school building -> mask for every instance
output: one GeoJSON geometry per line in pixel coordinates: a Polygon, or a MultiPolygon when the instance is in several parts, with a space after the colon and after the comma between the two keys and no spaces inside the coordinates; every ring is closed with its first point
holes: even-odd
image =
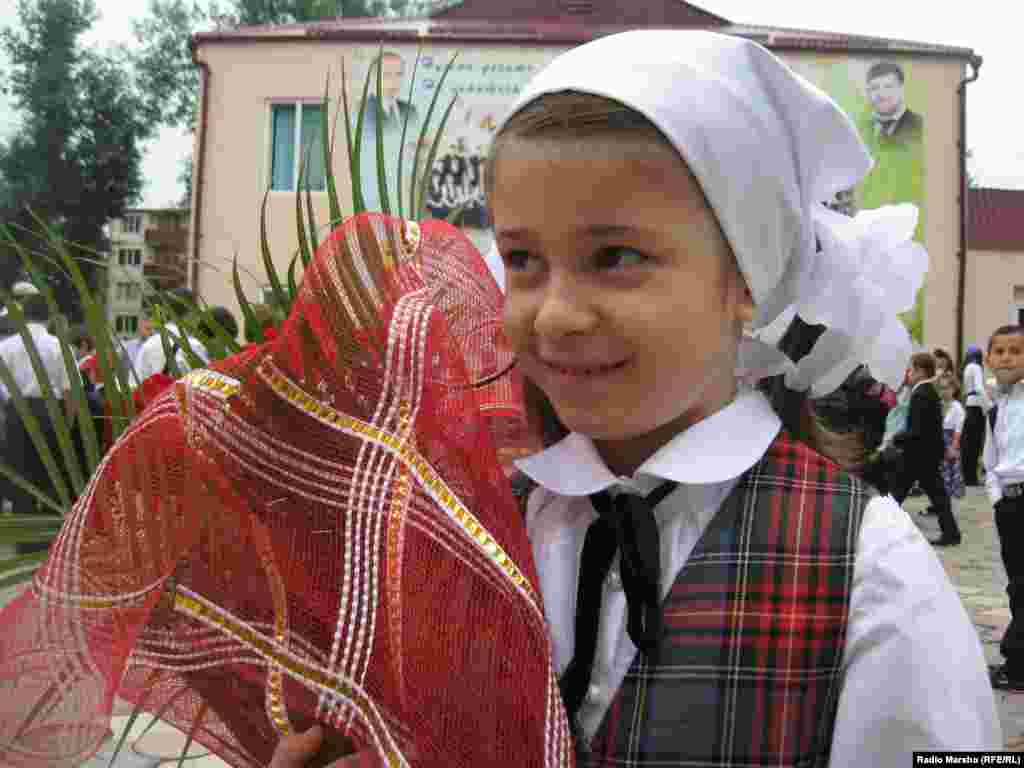
{"type": "MultiPolygon", "coordinates": [[[[967,344],[984,338],[994,316],[1024,302],[1024,278],[1013,278],[1000,251],[968,248],[969,199],[965,163],[966,91],[979,74],[982,58],[971,49],[900,40],[748,25],[721,17],[680,0],[463,0],[426,19],[342,19],[311,24],[226,29],[197,35],[192,40],[193,59],[201,71],[202,99],[196,137],[190,242],[190,282],[208,302],[236,307],[230,274],[236,255],[247,296],[257,300],[266,295],[259,223],[262,200],[267,196],[267,238],[275,264],[283,275],[297,250],[296,190],[302,158],[321,235],[329,216],[320,140],[321,103],[327,90],[332,121],[341,104],[342,64],[351,112],[360,109],[363,81],[383,48],[381,80],[387,108],[382,128],[388,160],[384,187],[366,167],[361,171],[367,204],[397,207],[398,157],[403,156],[402,210],[409,211],[408,177],[418,134],[439,88],[441,96],[426,134],[428,138],[451,98],[457,96],[436,160],[426,177],[425,214],[440,217],[461,210],[461,224],[481,247],[489,245],[489,220],[483,195],[486,150],[501,115],[532,74],[565,49],[608,34],[643,27],[711,30],[751,38],[771,49],[833,97],[855,123],[875,157],[877,166],[863,184],[828,203],[849,210],[899,202],[915,202],[922,210],[917,235],[930,254],[931,266],[918,307],[907,319],[926,347],[943,346],[958,356],[967,344]],[[458,57],[441,89],[441,75],[455,52],[458,57]],[[399,123],[409,121],[404,143],[399,123]]],[[[351,211],[352,194],[343,122],[338,123],[332,164],[342,211],[351,211]]],[[[367,104],[367,126],[376,127],[376,75],[367,104]]]]}

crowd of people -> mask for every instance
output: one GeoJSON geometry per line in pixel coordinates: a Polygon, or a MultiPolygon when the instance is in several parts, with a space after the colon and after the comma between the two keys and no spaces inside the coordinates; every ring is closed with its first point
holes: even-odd
{"type": "MultiPolygon", "coordinates": [[[[58,446],[57,427],[47,407],[47,387],[67,422],[78,466],[85,466],[85,439],[76,417],[80,407],[89,410],[102,451],[109,447],[111,439],[111,414],[105,393],[104,368],[100,363],[95,342],[84,325],[72,328],[69,335],[70,350],[83,395],[81,400],[76,399],[64,353],[54,328],[47,300],[32,283],[24,281],[12,285],[11,298],[18,302],[45,372],[44,383],[36,375],[28,348],[11,318],[5,315],[0,335],[0,357],[5,363],[27,407],[66,480],[70,481],[70,472],[58,446]]],[[[152,315],[143,316],[136,335],[128,339],[113,338],[115,359],[110,360],[107,369],[122,365],[140,408],[173,380],[172,373],[179,375],[193,369],[192,362],[211,363],[207,345],[216,334],[213,321],[232,339],[238,335],[238,325],[229,309],[217,306],[209,309],[208,317],[199,322],[197,336],[184,335],[194,359],[175,341],[182,333],[175,323],[166,324],[173,367],[168,360],[167,349],[152,315]]],[[[0,381],[0,459],[51,500],[57,497],[54,477],[7,387],[0,381]]],[[[0,478],[0,505],[9,501],[13,514],[35,514],[43,510],[36,496],[8,478],[0,478]]],[[[193,295],[186,289],[179,289],[172,295],[180,312],[194,306],[193,295]]],[[[17,544],[19,554],[46,548],[46,544],[17,544]]]]}
{"type": "MultiPolygon", "coordinates": [[[[337,226],[307,270],[293,311],[275,341],[222,362],[149,406],[138,428],[116,444],[33,584],[0,614],[0,758],[22,765],[75,765],[101,742],[115,695],[145,703],[238,766],[298,768],[346,754],[336,765],[464,766],[902,765],[918,750],[997,750],[1003,746],[992,687],[1024,687],[1024,574],[1011,557],[1024,530],[1024,331],[998,328],[984,355],[997,383],[987,392],[979,349],[957,377],[948,354],[914,353],[899,314],[911,308],[927,267],[913,206],[893,206],[849,219],[821,203],[863,181],[873,162],[853,123],[829,98],[756,42],[708,32],[644,30],[603,37],[562,54],[528,84],[498,128],[487,164],[486,189],[503,270],[504,296],[465,236],[446,223],[360,214],[337,226]],[[989,675],[976,631],[933,549],[899,504],[916,487],[928,495],[946,546],[961,541],[952,500],[977,479],[981,451],[1010,584],[1011,624],[1001,645],[1007,663],[989,675]],[[510,485],[498,461],[491,423],[524,414],[542,443],[510,485]],[[146,451],[160,458],[148,475],[137,464],[146,451]]],[[[163,371],[146,339],[132,362],[145,373],[163,371]]]]}

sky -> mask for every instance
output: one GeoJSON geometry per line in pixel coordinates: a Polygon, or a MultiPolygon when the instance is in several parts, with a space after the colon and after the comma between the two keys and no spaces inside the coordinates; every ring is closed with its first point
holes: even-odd
{"type": "MultiPolygon", "coordinates": [[[[1024,140],[1020,139],[1024,113],[1020,98],[1006,99],[1020,93],[1020,34],[1015,20],[1007,17],[1008,0],[975,0],[967,6],[956,3],[936,3],[929,0],[707,0],[696,0],[693,4],[736,23],[768,25],[861,34],[967,47],[984,58],[979,79],[968,87],[968,145],[974,153],[970,169],[981,186],[1024,190],[1024,140]]],[[[192,151],[192,136],[186,131],[163,130],[147,146],[143,168],[146,180],[143,205],[147,207],[165,206],[179,199],[184,191],[176,181],[181,161],[192,151]]],[[[95,0],[102,17],[88,36],[88,45],[133,44],[131,19],[144,13],[145,0],[95,0]]],[[[17,119],[10,104],[0,96],[0,137],[17,129],[17,119]]],[[[0,28],[16,22],[16,0],[0,0],[0,28]]],[[[7,63],[0,61],[0,73],[7,63]]]]}

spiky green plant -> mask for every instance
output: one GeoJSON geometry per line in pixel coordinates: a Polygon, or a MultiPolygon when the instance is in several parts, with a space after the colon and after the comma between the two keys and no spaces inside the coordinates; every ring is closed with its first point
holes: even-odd
{"type": "MultiPolygon", "coordinates": [[[[0,546],[8,550],[14,545],[50,541],[59,530],[62,520],[102,460],[99,439],[89,409],[83,406],[70,418],[62,407],[58,395],[50,390],[20,306],[8,295],[0,295],[28,348],[35,372],[44,387],[48,411],[57,431],[58,451],[54,453],[5,364],[0,359],[0,380],[7,388],[49,472],[57,498],[19,476],[10,466],[0,462],[0,474],[33,495],[46,514],[31,517],[0,515],[0,546]],[[83,458],[74,449],[71,433],[76,422],[85,446],[83,458]]],[[[89,287],[68,245],[38,219],[40,249],[31,249],[21,243],[0,223],[0,236],[19,252],[26,271],[46,298],[53,316],[58,315],[57,301],[41,276],[43,264],[61,269],[73,282],[84,312],[86,329],[93,339],[111,413],[111,434],[116,441],[136,415],[132,392],[137,383],[118,350],[118,340],[106,320],[101,302],[89,287]]],[[[430,132],[430,125],[444,84],[455,60],[454,55],[442,74],[423,123],[408,176],[408,196],[402,196],[405,139],[409,122],[408,112],[402,127],[397,183],[393,199],[388,188],[383,131],[382,67],[376,67],[377,135],[375,145],[377,180],[383,212],[419,219],[425,215],[429,169],[433,166],[455,98],[447,104],[422,167],[420,154],[430,132]]],[[[300,159],[295,205],[298,243],[284,278],[278,273],[269,248],[266,222],[269,187],[262,201],[259,220],[262,263],[275,305],[287,314],[297,294],[297,266],[307,267],[317,248],[320,228],[315,218],[307,169],[309,147],[300,159]]],[[[343,117],[353,201],[353,214],[366,210],[360,167],[364,118],[371,78],[369,72],[363,85],[361,106],[354,128],[351,123],[343,60],[341,102],[332,126],[330,119],[330,78],[326,83],[322,106],[321,141],[329,215],[328,230],[343,221],[332,164],[338,119],[343,117]]],[[[172,350],[179,347],[193,368],[203,364],[188,342],[203,322],[214,331],[214,339],[206,346],[212,360],[238,352],[239,344],[213,319],[205,305],[182,306],[169,301],[148,284],[144,292],[154,309],[155,321],[172,374],[179,375],[172,350]],[[180,330],[177,334],[170,330],[171,323],[180,330]]],[[[27,580],[46,552],[0,558],[0,589],[27,580]]],[[[71,399],[84,404],[85,394],[64,323],[57,327],[72,388],[71,399]]],[[[246,328],[251,328],[257,342],[263,342],[263,331],[243,290],[236,257],[232,270],[232,280],[246,328]]],[[[136,704],[112,751],[111,766],[127,741],[128,733],[147,709],[144,698],[136,704]]],[[[190,733],[177,765],[201,755],[188,754],[192,738],[190,733]]],[[[141,733],[149,731],[164,712],[156,710],[141,733]]],[[[410,86],[410,101],[420,58],[418,53],[410,86]]],[[[100,254],[87,254],[101,260],[100,254]]]]}

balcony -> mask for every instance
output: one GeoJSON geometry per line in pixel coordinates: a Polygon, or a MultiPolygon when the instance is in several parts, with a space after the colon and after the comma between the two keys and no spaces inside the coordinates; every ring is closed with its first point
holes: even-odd
{"type": "Polygon", "coordinates": [[[145,243],[154,249],[169,250],[184,253],[187,246],[188,232],[187,228],[147,228],[145,232],[145,243]]]}
{"type": "Polygon", "coordinates": [[[152,263],[147,263],[143,268],[143,275],[152,288],[161,291],[167,291],[187,286],[188,279],[186,259],[183,254],[180,258],[166,257],[152,263]]]}

